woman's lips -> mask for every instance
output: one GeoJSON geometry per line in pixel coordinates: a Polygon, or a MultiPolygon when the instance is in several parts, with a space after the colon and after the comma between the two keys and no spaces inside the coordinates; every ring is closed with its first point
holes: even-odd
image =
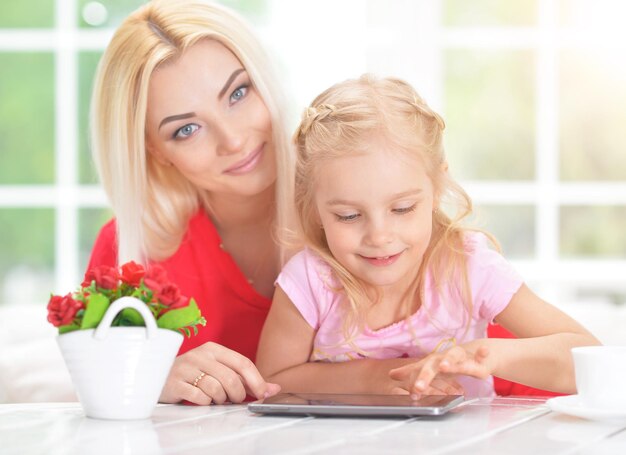
{"type": "Polygon", "coordinates": [[[402,252],[396,254],[388,256],[378,257],[373,257],[361,256],[365,261],[374,266],[382,267],[391,265],[391,264],[395,263],[402,253],[402,252]]]}
{"type": "Polygon", "coordinates": [[[265,144],[262,144],[259,146],[246,157],[232,166],[223,171],[223,173],[233,175],[239,175],[248,173],[255,169],[261,160],[265,144]]]}

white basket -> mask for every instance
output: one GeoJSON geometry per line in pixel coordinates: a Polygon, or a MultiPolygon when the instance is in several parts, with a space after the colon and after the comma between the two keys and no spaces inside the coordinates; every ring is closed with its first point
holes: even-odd
{"type": "Polygon", "coordinates": [[[159,397],[177,353],[183,341],[182,334],[166,329],[159,329],[152,314],[143,302],[133,297],[122,297],[111,304],[100,323],[96,329],[79,330],[57,336],[57,340],[83,409],[88,417],[107,419],[141,419],[150,417],[159,397]],[[111,327],[112,320],[123,308],[132,308],[138,311],[144,319],[146,327],[111,327]]]}

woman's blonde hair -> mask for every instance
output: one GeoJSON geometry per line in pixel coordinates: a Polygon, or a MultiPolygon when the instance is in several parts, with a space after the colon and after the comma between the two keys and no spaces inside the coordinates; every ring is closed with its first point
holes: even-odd
{"type": "Polygon", "coordinates": [[[471,292],[466,267],[466,250],[463,239],[464,227],[459,223],[472,212],[471,200],[465,191],[449,176],[442,141],[444,120],[426,104],[408,83],[394,78],[377,78],[366,74],[357,79],[344,81],[331,87],[319,95],[304,112],[299,126],[294,136],[297,152],[295,187],[296,214],[299,222],[300,237],[306,246],[313,250],[330,265],[341,284],[340,290],[345,293],[346,311],[345,330],[348,337],[363,326],[365,303],[370,303],[365,286],[334,258],[327,243],[324,230],[319,228],[319,216],[315,203],[315,196],[319,164],[327,160],[364,151],[373,140],[381,138],[399,152],[420,159],[434,187],[435,204],[431,239],[415,281],[409,288],[405,297],[407,318],[416,301],[421,301],[426,271],[430,268],[437,290],[444,284],[461,282],[458,291],[466,309],[465,317],[470,315],[472,310],[471,292]],[[447,214],[440,207],[445,204],[447,211],[454,208],[452,216],[447,214]]]}
{"type": "Polygon", "coordinates": [[[131,259],[142,262],[163,259],[174,253],[180,244],[190,218],[200,207],[204,198],[202,192],[172,167],[161,165],[146,149],[145,129],[148,87],[152,74],[159,65],[176,58],[199,40],[210,39],[220,42],[236,56],[245,68],[271,115],[277,170],[275,227],[282,230],[287,226],[292,200],[293,176],[293,157],[283,116],[284,104],[267,58],[259,42],[243,19],[234,12],[219,5],[201,0],[153,0],[132,13],[116,31],[100,62],[94,84],[91,109],[91,135],[93,156],[103,185],[117,219],[118,259],[120,263],[131,259]]]}

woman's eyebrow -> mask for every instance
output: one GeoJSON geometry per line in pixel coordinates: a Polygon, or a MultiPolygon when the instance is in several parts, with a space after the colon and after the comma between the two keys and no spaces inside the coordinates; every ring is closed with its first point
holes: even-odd
{"type": "Polygon", "coordinates": [[[196,115],[193,111],[188,113],[180,114],[169,116],[163,119],[159,125],[158,129],[160,130],[161,127],[165,124],[174,121],[193,117],[196,115]]]}
{"type": "Polygon", "coordinates": [[[241,73],[245,71],[245,69],[243,68],[239,68],[232,73],[221,90],[218,95],[218,99],[221,99],[232,83],[237,76],[241,73]]]}

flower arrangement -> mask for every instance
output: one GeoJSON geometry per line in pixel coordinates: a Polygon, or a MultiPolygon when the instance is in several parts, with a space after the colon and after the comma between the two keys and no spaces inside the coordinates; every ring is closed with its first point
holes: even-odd
{"type": "MultiPolygon", "coordinates": [[[[198,326],[207,324],[194,299],[183,296],[176,285],[168,281],[165,269],[157,263],[146,268],[132,261],[117,268],[101,265],[87,271],[83,282],[77,290],[64,296],[51,295],[48,305],[48,321],[56,327],[61,334],[77,330],[92,329],[97,327],[111,303],[124,296],[134,297],[145,303],[154,316],[158,327],[182,332],[189,337],[198,333],[198,326]]],[[[125,308],[113,319],[112,326],[145,326],[144,320],[138,312],[131,308],[125,308]]]]}

